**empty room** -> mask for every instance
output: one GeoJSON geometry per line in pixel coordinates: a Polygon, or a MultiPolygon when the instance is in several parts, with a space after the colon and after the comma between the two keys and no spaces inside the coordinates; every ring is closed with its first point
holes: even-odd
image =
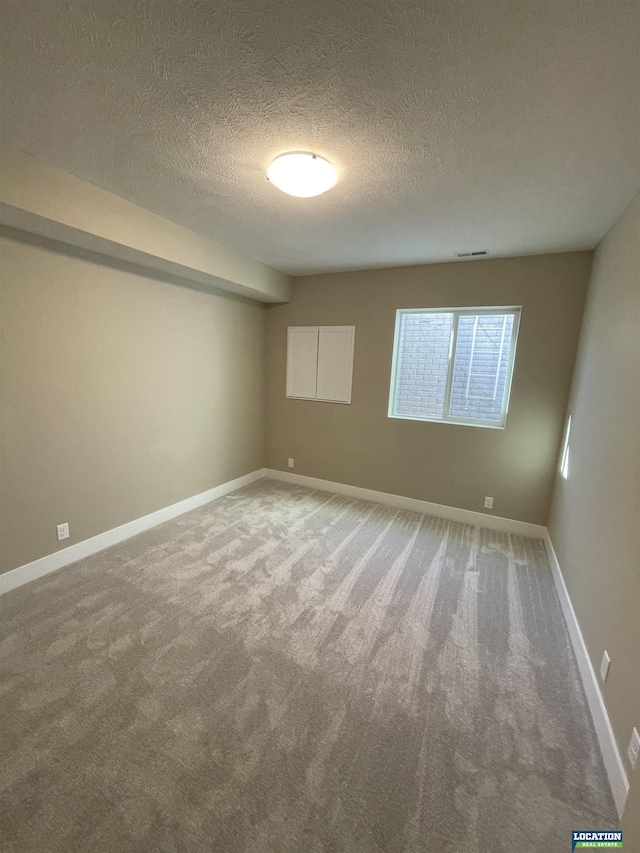
{"type": "Polygon", "coordinates": [[[640,6],[635,0],[70,0],[0,0],[0,851],[8,853],[552,853],[609,848],[640,853],[640,6]]]}

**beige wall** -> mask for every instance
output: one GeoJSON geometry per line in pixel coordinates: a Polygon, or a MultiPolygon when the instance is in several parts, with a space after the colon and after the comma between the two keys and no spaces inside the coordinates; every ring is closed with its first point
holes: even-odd
{"type": "Polygon", "coordinates": [[[626,752],[633,726],[640,728],[640,286],[640,196],[596,249],[569,407],[572,418],[569,480],[557,478],[549,523],[550,533],[594,668],[598,671],[603,651],[607,648],[612,661],[608,680],[602,688],[616,738],[633,787],[625,822],[630,837],[625,839],[625,849],[640,850],[640,765],[632,775],[626,752]],[[635,843],[631,841],[633,827],[635,843]]]}
{"type": "Polygon", "coordinates": [[[564,254],[333,274],[295,279],[292,303],[267,308],[268,371],[267,466],[286,470],[288,457],[293,457],[297,473],[482,512],[484,495],[494,496],[493,514],[539,524],[546,524],[557,457],[591,261],[591,253],[564,254]],[[396,308],[499,305],[523,305],[509,416],[505,430],[393,419],[386,417],[396,308]],[[285,399],[286,330],[288,325],[356,325],[352,405],[285,399]]]}
{"type": "Polygon", "coordinates": [[[6,231],[0,239],[1,382],[0,386],[2,421],[0,502],[1,567],[3,572],[262,467],[264,432],[263,405],[264,307],[232,295],[200,291],[70,255],[31,237],[22,242],[6,231]],[[55,524],[70,523],[71,539],[58,544],[55,524]]]}

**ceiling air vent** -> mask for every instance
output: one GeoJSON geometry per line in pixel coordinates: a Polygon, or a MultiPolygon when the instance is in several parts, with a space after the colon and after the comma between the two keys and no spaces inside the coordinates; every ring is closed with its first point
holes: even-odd
{"type": "Polygon", "coordinates": [[[487,251],[472,251],[468,252],[464,252],[456,253],[455,257],[461,258],[474,257],[487,255],[487,251]]]}

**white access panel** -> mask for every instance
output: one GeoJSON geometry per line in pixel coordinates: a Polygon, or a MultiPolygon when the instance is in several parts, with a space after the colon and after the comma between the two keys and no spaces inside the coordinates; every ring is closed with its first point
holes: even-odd
{"type": "Polygon", "coordinates": [[[317,362],[318,358],[318,327],[288,327],[286,396],[307,399],[316,399],[317,362]]]}
{"type": "Polygon", "coordinates": [[[334,326],[332,327],[319,327],[317,379],[316,396],[318,400],[345,403],[351,403],[351,395],[355,326],[334,326]]]}

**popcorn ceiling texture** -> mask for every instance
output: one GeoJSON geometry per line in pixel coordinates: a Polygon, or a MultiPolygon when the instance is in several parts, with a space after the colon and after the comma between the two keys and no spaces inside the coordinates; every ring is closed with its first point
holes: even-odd
{"type": "Polygon", "coordinates": [[[632,0],[604,3],[600,0],[445,0],[345,2],[341,0],[225,0],[216,3],[167,0],[2,0],[2,133],[4,141],[198,232],[293,274],[450,260],[456,251],[485,249],[495,256],[592,248],[631,199],[638,186],[638,158],[637,63],[640,6],[632,0]],[[334,162],[342,174],[337,188],[312,200],[288,198],[267,183],[263,171],[273,156],[292,149],[313,150],[334,162]]]}

